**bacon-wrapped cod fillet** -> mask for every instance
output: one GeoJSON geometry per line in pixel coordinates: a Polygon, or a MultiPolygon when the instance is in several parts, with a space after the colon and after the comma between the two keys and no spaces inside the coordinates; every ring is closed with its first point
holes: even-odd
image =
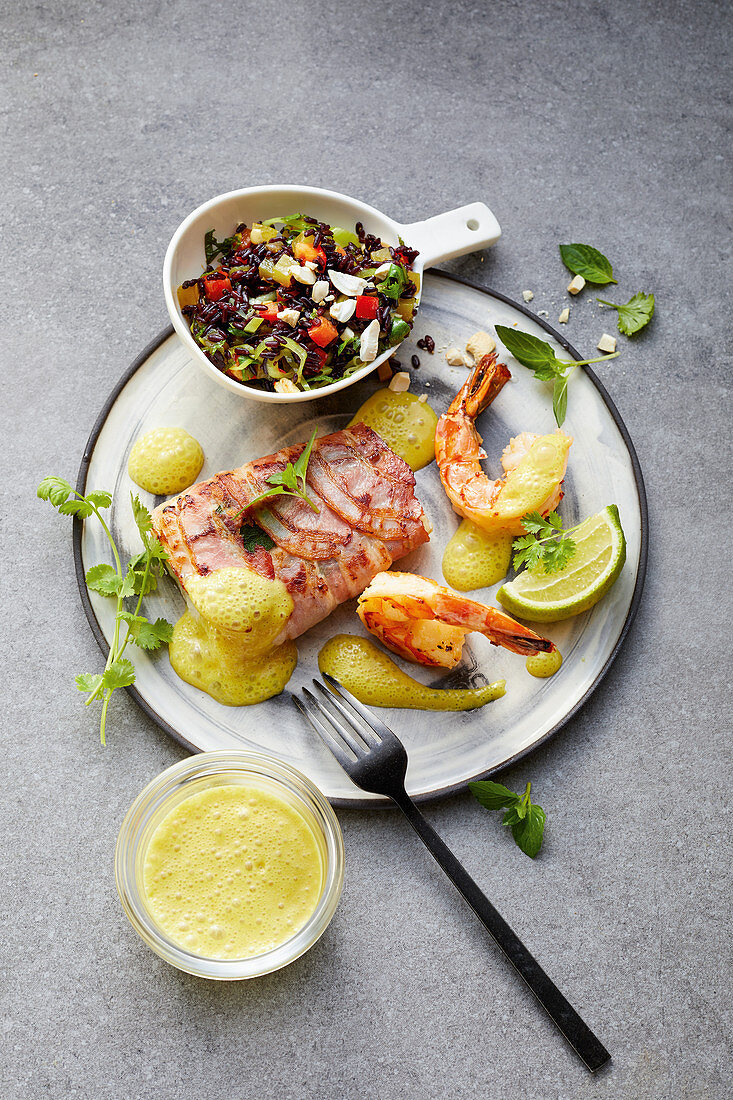
{"type": "Polygon", "coordinates": [[[296,637],[327,616],[339,604],[360,594],[377,574],[429,539],[429,524],[415,493],[415,477],[406,463],[388,448],[379,435],[362,423],[315,440],[307,468],[306,492],[319,511],[313,510],[305,501],[289,496],[277,496],[247,512],[249,502],[273,486],[266,479],[298,458],[305,445],[293,446],[201,482],[153,510],[153,524],[156,535],[169,554],[169,568],[183,589],[191,576],[206,576],[221,568],[246,567],[267,578],[282,580],[295,605],[277,644],[296,637]],[[259,526],[275,544],[269,551],[260,546],[248,550],[240,532],[243,524],[259,526]]]}

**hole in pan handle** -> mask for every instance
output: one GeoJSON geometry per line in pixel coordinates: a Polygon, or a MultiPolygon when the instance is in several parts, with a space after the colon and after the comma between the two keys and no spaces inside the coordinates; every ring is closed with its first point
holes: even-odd
{"type": "Polygon", "coordinates": [[[417,263],[427,268],[439,263],[494,245],[501,235],[501,229],[495,216],[484,203],[475,202],[435,216],[424,221],[398,227],[400,235],[410,247],[418,249],[420,253],[417,263]]]}

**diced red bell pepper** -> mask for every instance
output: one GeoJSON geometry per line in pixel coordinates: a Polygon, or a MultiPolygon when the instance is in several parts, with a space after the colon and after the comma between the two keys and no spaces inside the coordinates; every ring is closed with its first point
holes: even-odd
{"type": "Polygon", "coordinates": [[[377,295],[361,295],[356,298],[355,316],[360,319],[374,319],[377,315],[379,307],[379,301],[377,295]]]}
{"type": "Polygon", "coordinates": [[[229,277],[217,273],[213,273],[204,277],[204,282],[205,294],[208,300],[213,301],[217,301],[221,299],[223,295],[231,290],[231,282],[229,277]]]}
{"type": "Polygon", "coordinates": [[[338,337],[338,330],[327,318],[323,317],[313,326],[308,330],[311,340],[320,347],[325,347],[338,337]]]}
{"type": "Polygon", "coordinates": [[[260,303],[255,305],[254,307],[261,318],[270,324],[274,324],[277,319],[277,314],[280,308],[280,307],[276,301],[274,302],[260,303]]]}
{"type": "Polygon", "coordinates": [[[300,241],[296,241],[293,246],[293,252],[296,258],[302,262],[307,260],[319,264],[319,266],[324,267],[326,262],[326,255],[323,249],[314,245],[309,238],[300,241]]]}

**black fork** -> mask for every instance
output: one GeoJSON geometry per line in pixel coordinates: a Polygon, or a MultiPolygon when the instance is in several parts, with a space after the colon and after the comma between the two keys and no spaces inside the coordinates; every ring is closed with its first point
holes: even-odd
{"type": "Polygon", "coordinates": [[[453,854],[431,827],[405,790],[407,754],[403,744],[385,724],[364,706],[333,677],[324,673],[330,692],[317,680],[312,680],[317,696],[304,687],[302,700],[293,696],[294,701],[354,783],[366,791],[386,796],[396,803],[439,864],[477,915],[503,952],[589,1070],[594,1073],[610,1060],[610,1054],[547,975],[453,854]]]}

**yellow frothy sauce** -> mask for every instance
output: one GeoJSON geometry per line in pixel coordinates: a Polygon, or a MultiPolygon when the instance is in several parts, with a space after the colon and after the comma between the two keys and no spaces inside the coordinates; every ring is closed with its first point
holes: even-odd
{"type": "Polygon", "coordinates": [[[444,711],[457,711],[477,708],[505,694],[505,681],[498,681],[485,687],[476,689],[436,689],[425,686],[406,674],[385,654],[364,638],[345,634],[338,634],[324,645],[319,654],[319,671],[335,676],[359,701],[371,706],[444,711]]]}
{"type": "Polygon", "coordinates": [[[563,659],[560,650],[556,649],[550,652],[543,652],[527,657],[525,662],[527,670],[531,675],[540,678],[547,678],[555,674],[560,669],[563,659]]]}
{"type": "Polygon", "coordinates": [[[143,878],[145,895],[152,916],[165,934],[180,946],[193,953],[216,959],[237,959],[255,956],[284,943],[304,925],[318,904],[324,881],[324,857],[315,831],[299,811],[272,792],[253,785],[228,784],[207,788],[184,799],[155,829],[146,853],[143,878]]]}
{"type": "Polygon", "coordinates": [[[511,560],[512,534],[503,531],[491,532],[483,530],[470,520],[464,519],[445,548],[442,564],[443,575],[448,583],[458,591],[468,591],[489,586],[503,579],[507,574],[511,560]]]}
{"type": "Polygon", "coordinates": [[[401,457],[415,472],[429,464],[435,456],[435,434],[438,418],[432,408],[425,402],[421,402],[418,396],[409,392],[396,393],[386,387],[375,392],[359,409],[350,422],[349,426],[362,422],[376,431],[392,450],[401,457]]]}
{"type": "Polygon", "coordinates": [[[156,495],[167,495],[180,492],[194,483],[203,466],[204,456],[203,449],[196,439],[183,429],[172,427],[152,429],[136,440],[131,450],[128,461],[128,474],[141,489],[156,495]]]}
{"type": "Polygon", "coordinates": [[[191,577],[187,582],[187,591],[193,607],[175,625],[169,648],[170,663],[178,676],[228,706],[253,705],[282,692],[297,663],[297,649],[291,641],[273,648],[273,642],[283,629],[293,609],[293,602],[282,581],[267,579],[246,568],[234,567],[217,570],[206,577],[191,577]]]}

